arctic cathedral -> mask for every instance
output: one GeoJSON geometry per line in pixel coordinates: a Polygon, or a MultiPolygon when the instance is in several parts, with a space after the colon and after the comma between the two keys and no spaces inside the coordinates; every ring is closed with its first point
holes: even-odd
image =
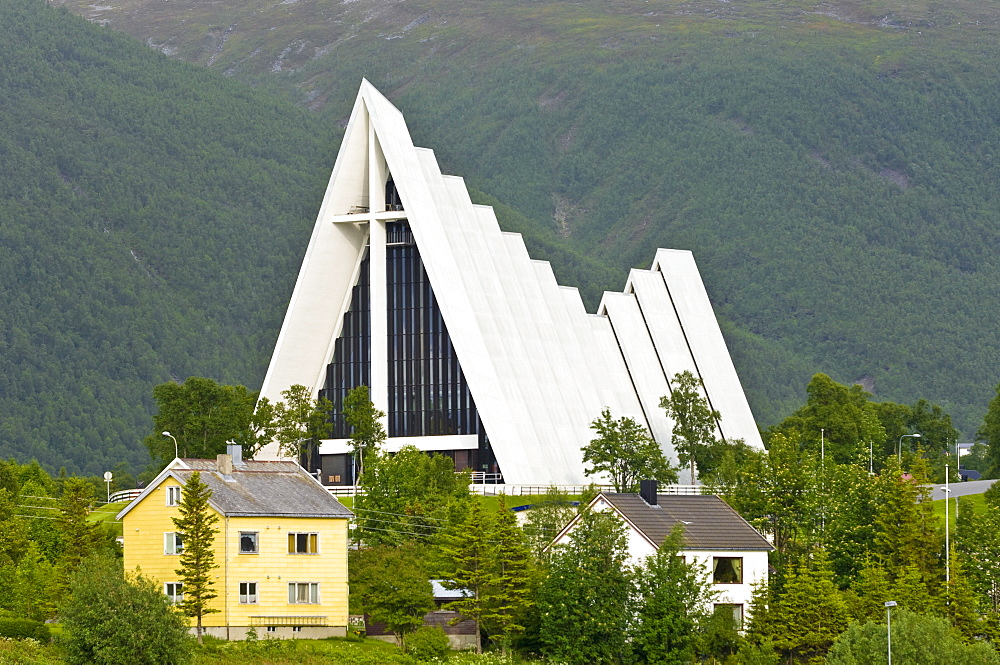
{"type": "MultiPolygon", "coordinates": [[[[414,147],[402,114],[366,80],[362,82],[260,393],[273,401],[292,384],[302,384],[334,403],[333,438],[321,442],[317,465],[325,485],[353,485],[347,426],[339,414],[345,394],[358,385],[369,385],[372,402],[385,414],[390,452],[407,445],[450,456],[458,469],[473,469],[500,483],[541,485],[586,483],[581,448],[594,437],[589,425],[607,406],[615,418],[629,416],[646,425],[669,459],[678,462],[671,444],[672,424],[658,404],[675,374],[688,369],[703,380],[706,399],[720,414],[717,436],[761,447],[760,437],[693,257],[689,251],[658,249],[648,270],[632,270],[622,292],[605,292],[596,315],[587,312],[576,288],[558,285],[548,262],[531,259],[519,234],[501,232],[492,208],[473,204],[462,178],[442,174],[432,150],[414,147]]],[[[277,449],[269,445],[256,458],[276,458],[277,449]]]]}

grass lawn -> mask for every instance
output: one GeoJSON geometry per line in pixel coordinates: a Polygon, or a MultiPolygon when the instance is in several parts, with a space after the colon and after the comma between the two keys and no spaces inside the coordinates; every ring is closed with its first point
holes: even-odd
{"type": "MultiPolygon", "coordinates": [[[[948,507],[952,533],[954,533],[956,513],[956,499],[958,502],[958,512],[965,510],[973,510],[979,512],[986,510],[986,505],[983,493],[955,498],[951,500],[948,507]]],[[[932,501],[933,505],[934,514],[938,519],[943,530],[945,517],[945,504],[944,500],[932,501]]]]}

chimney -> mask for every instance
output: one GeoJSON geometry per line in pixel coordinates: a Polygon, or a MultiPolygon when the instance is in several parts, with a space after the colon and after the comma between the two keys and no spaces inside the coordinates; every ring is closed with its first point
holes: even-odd
{"type": "Polygon", "coordinates": [[[656,480],[640,480],[640,496],[649,506],[657,506],[657,496],[658,484],[656,480]]]}
{"type": "Polygon", "coordinates": [[[242,457],[242,445],[234,443],[230,441],[227,444],[226,453],[230,456],[234,467],[243,467],[244,463],[242,457]]]}
{"type": "Polygon", "coordinates": [[[223,475],[231,475],[233,467],[233,459],[231,455],[227,454],[219,454],[217,457],[217,471],[223,475]]]}

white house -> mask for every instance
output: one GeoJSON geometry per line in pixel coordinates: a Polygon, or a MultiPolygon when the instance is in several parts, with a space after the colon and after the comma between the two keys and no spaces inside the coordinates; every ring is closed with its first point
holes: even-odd
{"type": "MultiPolygon", "coordinates": [[[[384,412],[388,451],[407,445],[453,457],[456,468],[490,473],[503,483],[541,485],[586,483],[581,449],[594,436],[588,425],[608,407],[615,418],[630,416],[649,429],[670,460],[678,460],[671,443],[672,423],[658,404],[677,372],[690,371],[703,380],[705,397],[720,414],[715,435],[762,447],[760,436],[693,257],[688,250],[656,249],[649,270],[632,270],[622,292],[605,293],[597,312],[588,314],[577,290],[558,284],[548,262],[531,259],[520,234],[502,232],[492,208],[474,204],[462,178],[442,174],[432,149],[414,147],[402,113],[365,80],[357,97],[260,393],[274,402],[294,383],[334,403],[332,437],[320,445],[317,470],[325,484],[354,484],[348,429],[340,408],[348,390],[366,384],[375,407],[384,412]]],[[[276,445],[257,453],[257,459],[279,459],[276,445]]]]}
{"type": "MultiPolygon", "coordinates": [[[[612,513],[627,525],[627,538],[630,564],[637,565],[653,554],[678,525],[683,528],[683,543],[681,551],[686,560],[703,566],[718,594],[714,602],[717,609],[731,608],[736,624],[741,626],[748,611],[755,585],[768,582],[768,554],[773,548],[769,542],[726,503],[716,495],[693,495],[657,494],[656,481],[642,481],[640,494],[602,492],[587,506],[592,510],[612,513]]],[[[580,520],[578,516],[561,530],[549,547],[568,542],[580,520]]]]}

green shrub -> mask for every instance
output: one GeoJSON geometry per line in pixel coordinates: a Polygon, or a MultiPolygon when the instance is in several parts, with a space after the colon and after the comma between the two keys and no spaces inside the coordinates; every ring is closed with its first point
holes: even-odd
{"type": "Polygon", "coordinates": [[[48,642],[51,636],[48,627],[43,623],[27,619],[5,618],[0,618],[0,636],[5,637],[22,639],[29,638],[37,640],[40,642],[48,642]]]}
{"type": "Polygon", "coordinates": [[[435,659],[443,660],[447,658],[450,650],[450,641],[444,630],[439,627],[422,626],[405,638],[405,646],[408,654],[421,661],[427,661],[435,659]]]}
{"type": "Polygon", "coordinates": [[[101,557],[91,557],[84,560],[71,578],[72,596],[60,611],[65,631],[64,645],[67,661],[75,665],[98,663],[102,665],[140,665],[166,663],[177,665],[187,661],[190,640],[187,635],[187,620],[171,606],[157,584],[137,574],[124,574],[120,560],[101,557]]]}

